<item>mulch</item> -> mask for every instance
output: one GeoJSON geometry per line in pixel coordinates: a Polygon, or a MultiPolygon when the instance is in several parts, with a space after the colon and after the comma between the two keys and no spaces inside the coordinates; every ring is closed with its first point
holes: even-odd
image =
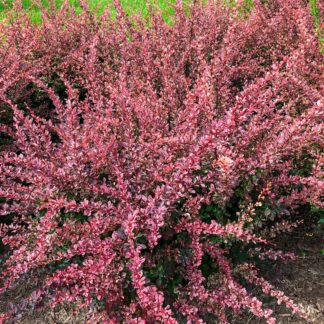
{"type": "MultiPolygon", "coordinates": [[[[265,299],[256,287],[252,292],[265,302],[264,306],[274,309],[278,324],[303,324],[307,323],[324,324],[324,257],[321,253],[324,247],[324,240],[323,233],[314,233],[314,230],[308,231],[302,229],[280,238],[277,246],[285,251],[295,252],[299,257],[297,260],[277,266],[272,272],[263,274],[274,286],[283,291],[297,303],[307,316],[307,320],[304,320],[294,315],[282,305],[277,305],[276,300],[272,299],[265,299]]],[[[68,306],[64,306],[54,309],[27,309],[25,313],[20,319],[11,323],[30,324],[41,324],[45,323],[54,324],[76,324],[85,322],[85,314],[71,315],[71,308],[68,306]]],[[[39,285],[43,278],[41,274],[35,282],[35,275],[24,278],[9,292],[0,298],[0,314],[12,304],[18,304],[34,287],[39,285]]],[[[230,322],[233,324],[260,324],[265,321],[257,319],[249,314],[243,314],[242,316],[233,318],[230,322]]]]}

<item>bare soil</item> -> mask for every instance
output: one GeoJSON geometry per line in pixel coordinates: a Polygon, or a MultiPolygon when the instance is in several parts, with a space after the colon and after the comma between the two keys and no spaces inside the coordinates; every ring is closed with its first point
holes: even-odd
{"type": "MultiPolygon", "coordinates": [[[[265,300],[265,306],[274,309],[278,324],[303,324],[307,323],[324,324],[324,257],[321,253],[324,247],[324,239],[322,234],[314,234],[314,231],[306,232],[303,230],[291,234],[281,239],[277,246],[286,251],[293,251],[299,256],[298,260],[276,267],[274,272],[270,274],[264,274],[271,283],[284,292],[290,297],[303,309],[307,316],[307,320],[301,319],[294,315],[282,305],[277,305],[276,300],[265,300]]],[[[79,314],[76,316],[71,315],[71,308],[62,306],[58,309],[28,309],[22,317],[18,320],[13,321],[10,323],[31,324],[41,324],[45,323],[54,324],[69,324],[86,323],[86,318],[85,314],[79,314]]],[[[18,304],[31,291],[33,287],[38,286],[42,280],[42,275],[38,276],[38,280],[35,283],[35,275],[25,278],[19,283],[13,289],[0,299],[0,313],[6,310],[12,304],[18,304]]],[[[245,313],[242,317],[237,317],[230,322],[233,324],[260,324],[265,322],[245,313]]],[[[259,291],[255,289],[254,293],[258,295],[259,291]]]]}
{"type": "MultiPolygon", "coordinates": [[[[303,310],[307,317],[306,321],[293,314],[282,305],[278,305],[275,299],[265,301],[265,306],[274,310],[274,314],[277,319],[277,323],[284,324],[303,324],[307,323],[324,324],[324,256],[321,252],[324,247],[324,240],[323,233],[314,234],[314,230],[308,231],[303,230],[291,234],[281,239],[278,243],[278,247],[285,251],[293,252],[300,257],[296,260],[276,267],[274,272],[269,275],[265,273],[263,274],[276,288],[281,290],[295,302],[303,310]]],[[[235,319],[232,324],[260,324],[265,322],[245,314],[243,317],[235,319]]],[[[260,292],[256,288],[254,292],[262,300],[260,292]]]]}

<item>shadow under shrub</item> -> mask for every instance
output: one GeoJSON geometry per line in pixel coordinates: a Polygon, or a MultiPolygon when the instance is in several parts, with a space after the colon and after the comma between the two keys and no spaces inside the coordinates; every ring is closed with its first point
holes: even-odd
{"type": "MultiPolygon", "coordinates": [[[[295,303],[258,274],[257,265],[273,260],[287,261],[294,258],[294,254],[277,250],[272,238],[299,225],[302,221],[293,217],[295,209],[306,204],[323,209],[321,198],[323,190],[323,120],[322,57],[309,10],[304,1],[276,0],[269,2],[256,1],[248,19],[238,19],[239,13],[214,1],[193,4],[188,15],[179,2],[171,27],[164,23],[159,14],[152,11],[149,26],[139,18],[128,18],[116,0],[117,19],[112,19],[108,11],[99,17],[90,13],[83,1],[84,11],[77,17],[66,2],[56,15],[44,13],[41,26],[32,25],[26,15],[16,6],[18,19],[1,24],[0,73],[0,105],[7,110],[0,130],[5,136],[1,142],[0,184],[1,214],[12,219],[1,224],[2,241],[11,251],[1,275],[3,293],[25,274],[34,269],[50,269],[42,287],[32,293],[27,302],[34,304],[44,301],[54,306],[66,302],[89,310],[89,315],[95,322],[162,323],[217,321],[226,323],[230,312],[239,314],[246,310],[270,323],[276,322],[270,309],[263,308],[262,302],[249,293],[249,284],[260,286],[263,292],[302,316],[302,312],[295,303]]],[[[2,318],[15,318],[15,312],[9,310],[2,318]]]]}

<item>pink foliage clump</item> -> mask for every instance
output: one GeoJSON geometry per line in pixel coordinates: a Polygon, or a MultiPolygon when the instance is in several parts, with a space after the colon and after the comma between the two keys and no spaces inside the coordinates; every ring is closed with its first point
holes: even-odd
{"type": "Polygon", "coordinates": [[[281,231],[292,229],[296,223],[290,216],[296,207],[307,204],[323,207],[323,99],[323,58],[306,1],[292,0],[256,1],[248,19],[239,19],[236,10],[225,8],[220,2],[211,0],[204,4],[196,0],[188,12],[178,1],[171,27],[153,9],[148,22],[136,17],[129,18],[116,0],[117,18],[110,17],[109,10],[99,17],[91,14],[86,2],[82,1],[83,11],[78,17],[66,1],[56,14],[43,10],[42,25],[33,25],[16,2],[14,18],[1,22],[0,79],[1,134],[9,140],[0,147],[0,214],[11,221],[2,222],[0,232],[3,244],[11,248],[1,275],[3,293],[26,275],[45,276],[42,286],[30,296],[30,303],[42,300],[54,306],[66,302],[88,310],[100,323],[176,323],[185,320],[191,323],[202,323],[211,318],[227,324],[229,310],[237,314],[247,310],[271,323],[275,322],[273,315],[243,284],[242,278],[262,288],[264,293],[274,297],[297,313],[302,313],[292,301],[257,274],[252,256],[250,263],[238,265],[231,259],[230,247],[236,242],[249,249],[249,255],[259,255],[259,259],[292,259],[293,255],[276,250],[268,225],[281,231]],[[222,214],[245,182],[236,211],[222,219],[203,213],[205,206],[213,206],[222,214]],[[216,284],[204,274],[202,267],[206,254],[217,269],[216,284]],[[300,174],[294,170],[307,160],[308,173],[300,174]]]}

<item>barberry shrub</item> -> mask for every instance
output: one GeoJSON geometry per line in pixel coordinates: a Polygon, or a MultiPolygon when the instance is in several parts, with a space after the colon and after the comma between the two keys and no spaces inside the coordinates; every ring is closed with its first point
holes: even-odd
{"type": "MultiPolygon", "coordinates": [[[[1,274],[3,294],[26,276],[43,276],[42,284],[28,298],[29,304],[47,303],[53,306],[68,302],[78,308],[87,309],[93,323],[179,323],[228,322],[232,315],[248,311],[270,323],[275,323],[272,311],[264,307],[261,301],[251,294],[251,285],[259,286],[265,294],[275,298],[296,313],[303,314],[295,303],[261,276],[257,267],[267,259],[287,261],[294,258],[293,254],[277,250],[274,237],[291,230],[302,221],[294,218],[294,209],[307,204],[323,208],[323,86],[322,54],[306,1],[292,0],[255,1],[248,18],[216,1],[195,1],[189,9],[178,1],[171,26],[165,23],[158,12],[150,8],[150,18],[127,17],[118,1],[114,2],[114,15],[110,8],[98,17],[88,9],[87,2],[81,1],[83,12],[77,16],[66,1],[58,12],[42,9],[42,24],[34,26],[17,1],[5,21],[1,22],[0,77],[1,135],[0,188],[2,224],[1,229],[2,243],[11,249],[1,274]]],[[[17,315],[12,311],[4,314],[2,318],[13,318],[17,315]]]]}

